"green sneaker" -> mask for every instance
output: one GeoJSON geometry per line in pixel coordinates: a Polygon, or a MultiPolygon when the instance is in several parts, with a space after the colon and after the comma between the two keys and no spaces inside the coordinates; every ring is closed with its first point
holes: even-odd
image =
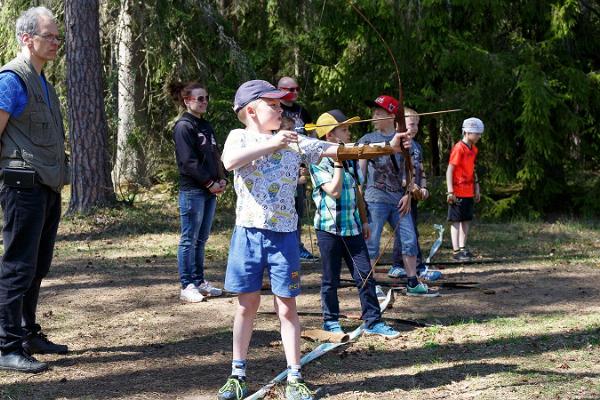
{"type": "Polygon", "coordinates": [[[295,379],[287,381],[286,391],[285,389],[286,396],[286,400],[313,400],[313,392],[310,391],[302,379],[295,379]]]}
{"type": "Polygon", "coordinates": [[[419,282],[419,284],[414,287],[406,286],[406,293],[408,296],[429,297],[435,297],[439,296],[439,292],[437,291],[431,291],[426,284],[419,282]]]}
{"type": "Polygon", "coordinates": [[[249,393],[248,385],[245,380],[240,379],[236,376],[230,376],[227,380],[225,384],[219,389],[218,396],[218,400],[240,400],[246,397],[249,393]]]}

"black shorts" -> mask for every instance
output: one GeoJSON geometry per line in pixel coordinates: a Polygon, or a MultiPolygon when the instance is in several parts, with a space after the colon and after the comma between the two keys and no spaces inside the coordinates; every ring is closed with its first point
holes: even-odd
{"type": "Polygon", "coordinates": [[[454,204],[448,204],[448,221],[453,222],[471,221],[473,219],[474,211],[474,197],[462,198],[458,197],[454,204]]]}

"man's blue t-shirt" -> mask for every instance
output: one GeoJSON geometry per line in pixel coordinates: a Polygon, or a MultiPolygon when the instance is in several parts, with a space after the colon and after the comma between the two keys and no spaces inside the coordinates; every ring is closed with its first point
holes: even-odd
{"type": "MultiPolygon", "coordinates": [[[[28,99],[26,87],[24,83],[18,75],[10,71],[6,71],[0,74],[0,109],[4,110],[13,117],[19,117],[22,113],[27,105],[28,99]]],[[[43,73],[40,78],[46,97],[46,103],[49,104],[49,94],[46,80],[43,73]]]]}

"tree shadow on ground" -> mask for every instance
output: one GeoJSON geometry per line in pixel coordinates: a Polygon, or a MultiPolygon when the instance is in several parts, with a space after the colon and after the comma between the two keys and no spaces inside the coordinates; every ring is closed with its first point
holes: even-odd
{"type": "MultiPolygon", "coordinates": [[[[351,347],[322,358],[319,363],[310,363],[305,370],[305,375],[309,381],[321,378],[327,380],[326,393],[333,394],[356,391],[358,387],[365,392],[377,393],[400,389],[407,390],[438,387],[461,381],[470,376],[485,375],[507,372],[523,375],[535,374],[565,378],[600,378],[598,373],[576,373],[521,369],[516,364],[494,363],[493,360],[512,356],[541,354],[551,350],[581,349],[587,346],[592,336],[597,339],[600,332],[590,333],[587,329],[568,333],[537,336],[523,336],[472,343],[439,345],[434,348],[416,348],[407,350],[371,351],[351,347]],[[440,362],[451,362],[463,364],[416,373],[363,379],[359,383],[351,379],[354,372],[375,372],[379,370],[440,362]],[[324,374],[347,377],[341,381],[333,382],[324,374]]],[[[131,346],[97,347],[75,352],[52,363],[53,368],[75,368],[84,364],[121,365],[117,373],[108,369],[104,375],[66,380],[57,375],[55,379],[38,382],[28,382],[26,387],[19,383],[4,384],[3,390],[17,392],[30,399],[80,398],[106,399],[153,393],[153,398],[176,397],[183,389],[196,388],[202,394],[214,394],[230,372],[230,351],[216,351],[230,346],[231,331],[213,331],[172,343],[159,343],[131,346]],[[135,368],[143,361],[144,369],[135,368]]],[[[253,389],[266,382],[286,366],[279,344],[273,349],[273,342],[279,339],[279,332],[259,330],[254,335],[250,358],[253,389]]]]}

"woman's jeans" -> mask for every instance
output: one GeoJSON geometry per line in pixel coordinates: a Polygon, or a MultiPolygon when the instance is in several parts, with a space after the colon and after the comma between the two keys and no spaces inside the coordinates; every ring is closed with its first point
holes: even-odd
{"type": "Polygon", "coordinates": [[[179,244],[177,257],[179,274],[182,287],[185,288],[191,283],[198,286],[204,281],[204,262],[205,246],[209,236],[216,208],[216,196],[201,189],[197,190],[188,190],[179,192],[179,203],[181,227],[181,236],[179,244]]]}

